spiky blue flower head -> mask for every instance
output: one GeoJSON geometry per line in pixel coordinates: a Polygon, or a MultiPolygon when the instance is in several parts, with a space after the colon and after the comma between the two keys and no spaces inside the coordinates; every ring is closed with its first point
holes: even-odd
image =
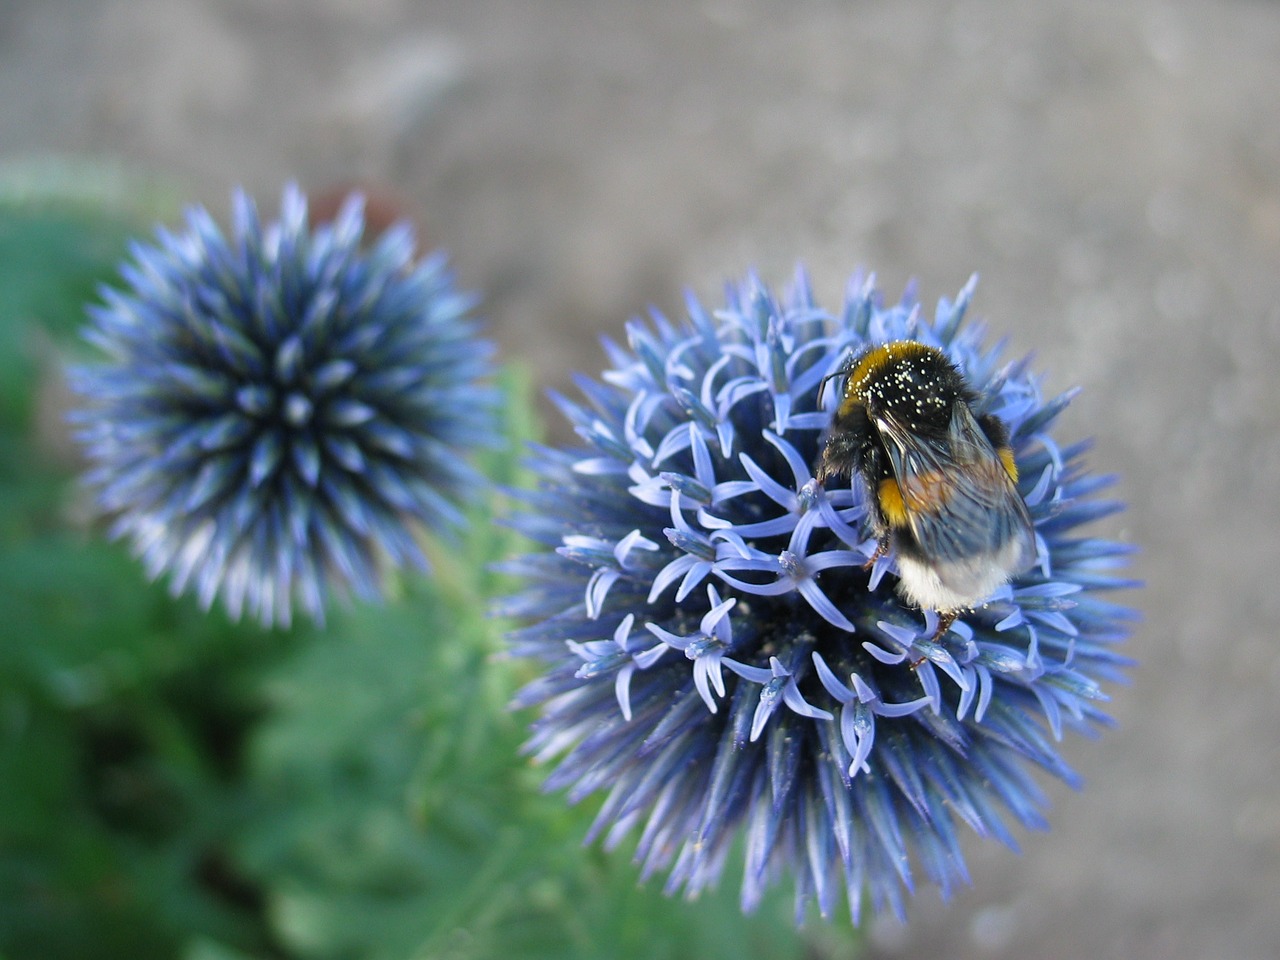
{"type": "Polygon", "coordinates": [[[106,354],[106,362],[72,370],[72,384],[86,402],[77,417],[91,467],[87,477],[116,537],[128,537],[152,578],[168,571],[174,594],[191,588],[207,608],[218,594],[233,618],[247,611],[265,625],[290,623],[294,605],[321,621],[330,592],[376,598],[393,566],[427,566],[415,532],[454,528],[463,522],[459,504],[479,479],[462,455],[494,434],[496,394],[484,381],[490,372],[490,345],[476,336],[472,296],[457,290],[441,254],[417,262],[412,231],[402,224],[373,239],[364,237],[363,202],[352,196],[332,223],[311,228],[304,196],[292,185],[284,190],[279,221],[263,225],[252,201],[241,191],[234,195],[232,229],[225,235],[202,207],[189,210],[183,232],[158,231],[154,245],[136,243],[120,269],[123,289],[103,288],[85,335],[106,354]]]}
{"type": "Polygon", "coordinates": [[[711,314],[690,296],[685,319],[630,323],[627,347],[605,342],[612,365],[600,381],[580,378],[583,401],[556,398],[585,446],[532,452],[538,488],[524,494],[514,525],[541,547],[507,565],[524,583],[501,609],[524,623],[509,637],[513,654],[542,661],[544,672],[518,694],[517,704],[540,708],[527,749],[538,761],[558,760],[546,786],[567,789],[572,800],[605,793],[592,833],[611,847],[633,834],[643,875],[667,872],[667,890],[694,896],[718,880],[737,837],[745,836],[741,901],[748,910],[783,872],[794,874],[798,917],[811,897],[826,916],[843,895],[857,923],[863,896],[900,914],[918,872],[947,892],[967,877],[959,843],[959,824],[1014,845],[1009,822],[1042,827],[1045,797],[1032,778],[1036,767],[1076,783],[1055,745],[1065,729],[1089,731],[1106,722],[1100,681],[1119,681],[1127,661],[1116,653],[1131,612],[1105,598],[1107,591],[1132,584],[1111,573],[1129,549],[1075,531],[1121,506],[1093,495],[1111,479],[1089,476],[1081,465],[1082,443],[1061,445],[1049,431],[1072,394],[1045,401],[1025,362],[1002,363],[977,326],[961,327],[975,281],[928,319],[910,295],[887,307],[871,281],[854,277],[838,314],[819,308],[802,271],[782,300],[754,277],[728,290],[725,306],[711,314]],[[877,559],[860,481],[818,486],[812,472],[838,391],[826,390],[827,410],[818,408],[819,382],[867,344],[914,339],[944,350],[981,396],[979,413],[996,413],[1008,426],[1038,545],[1038,563],[933,641],[937,617],[910,607],[896,594],[893,556],[877,559]]]}

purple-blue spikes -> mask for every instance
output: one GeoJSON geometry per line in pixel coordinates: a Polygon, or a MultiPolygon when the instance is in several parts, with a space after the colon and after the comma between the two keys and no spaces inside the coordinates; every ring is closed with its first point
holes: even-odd
{"type": "Polygon", "coordinates": [[[738,838],[745,838],[740,898],[751,909],[767,886],[790,874],[800,913],[811,898],[824,915],[843,900],[857,922],[863,902],[901,914],[917,873],[945,893],[968,880],[958,842],[960,824],[1013,845],[1010,823],[1040,828],[1045,800],[1031,771],[1076,780],[1055,749],[1060,736],[1105,724],[1103,683],[1119,681],[1127,661],[1114,650],[1126,635],[1129,612],[1103,596],[1133,583],[1109,573],[1129,548],[1076,530],[1120,506],[1094,496],[1105,483],[1083,472],[1082,445],[1056,442],[1050,432],[1071,394],[1045,401],[1025,362],[1006,363],[983,346],[980,328],[961,325],[975,284],[928,316],[911,297],[886,306],[871,279],[854,278],[842,309],[832,315],[817,307],[803,273],[780,299],[753,276],[729,288],[723,306],[711,312],[690,297],[686,320],[628,324],[627,348],[608,342],[609,368],[598,381],[581,380],[583,400],[557,399],[584,443],[569,450],[533,449],[529,459],[539,490],[524,495],[512,523],[544,547],[505,566],[523,585],[502,607],[525,621],[512,635],[512,653],[539,661],[543,671],[516,699],[539,710],[528,752],[555,767],[547,782],[576,799],[598,790],[608,792],[594,828],[611,848],[633,835],[644,876],[666,872],[666,889],[693,896],[720,878],[738,838]],[[1036,528],[1036,564],[936,637],[937,616],[908,606],[897,594],[895,557],[878,558],[861,481],[817,485],[812,472],[838,390],[818,398],[820,380],[869,343],[915,338],[945,352],[979,394],[975,409],[1005,419],[1020,472],[1019,490],[1036,528]]]}
{"type": "Polygon", "coordinates": [[[103,288],[100,304],[90,307],[86,338],[106,354],[101,363],[77,366],[70,377],[83,402],[75,417],[90,466],[87,478],[113,535],[129,541],[152,578],[168,573],[174,594],[191,589],[206,608],[218,596],[234,619],[246,612],[264,624],[289,625],[295,606],[321,621],[330,593],[377,598],[390,568],[427,566],[414,530],[448,530],[463,522],[458,506],[478,485],[479,476],[464,461],[469,449],[494,437],[496,391],[483,383],[490,373],[490,345],[476,336],[472,297],[457,291],[441,254],[416,262],[412,233],[404,227],[366,238],[362,200],[352,196],[331,224],[309,227],[306,200],[295,186],[284,189],[279,222],[262,225],[252,200],[237,192],[231,230],[225,235],[202,208],[189,211],[185,232],[158,231],[155,245],[136,244],[120,269],[122,288],[103,288]]]}

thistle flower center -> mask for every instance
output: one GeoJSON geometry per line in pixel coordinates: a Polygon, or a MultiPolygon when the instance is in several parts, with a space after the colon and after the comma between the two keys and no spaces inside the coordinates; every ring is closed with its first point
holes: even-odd
{"type": "Polygon", "coordinates": [[[283,407],[284,420],[291,426],[297,428],[305,426],[311,419],[314,412],[314,406],[308,398],[296,392],[291,392],[285,399],[283,407]]]}

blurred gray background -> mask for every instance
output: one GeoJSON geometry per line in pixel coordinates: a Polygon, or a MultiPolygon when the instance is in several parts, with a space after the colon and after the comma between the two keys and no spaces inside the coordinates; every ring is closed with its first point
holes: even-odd
{"type": "Polygon", "coordinates": [[[909,924],[870,923],[870,955],[879,958],[1241,958],[1280,956],[1280,436],[1280,4],[1265,2],[1156,3],[828,2],[513,0],[3,0],[0,4],[0,163],[88,154],[173,181],[184,196],[225,213],[231,186],[243,183],[272,214],[287,178],[317,192],[360,181],[386,205],[416,217],[429,244],[448,247],[463,283],[485,293],[485,314],[506,358],[528,363],[541,385],[565,387],[569,370],[599,371],[598,338],[650,304],[678,313],[686,285],[714,304],[724,283],[752,266],[780,286],[803,259],[824,305],[837,307],[845,278],[860,264],[876,271],[891,297],[913,276],[927,305],[981,272],[975,310],[1017,355],[1034,350],[1049,392],[1083,385],[1059,436],[1095,435],[1094,468],[1119,473],[1131,509],[1103,531],[1143,546],[1135,570],[1149,585],[1132,598],[1146,613],[1129,651],[1142,662],[1129,687],[1112,691],[1118,730],[1064,748],[1088,782],[1080,794],[1051,783],[1053,831],[1023,836],[1022,856],[974,838],[968,845],[974,885],[944,905],[930,888],[912,900],[909,924]]]}

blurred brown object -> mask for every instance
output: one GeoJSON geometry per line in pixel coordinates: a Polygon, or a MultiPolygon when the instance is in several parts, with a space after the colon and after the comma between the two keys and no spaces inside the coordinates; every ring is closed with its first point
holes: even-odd
{"type": "Polygon", "coordinates": [[[334,221],[346,199],[353,194],[363,195],[365,202],[365,232],[364,243],[367,244],[395,224],[407,221],[414,229],[414,258],[418,258],[429,245],[424,240],[421,222],[407,199],[390,188],[357,180],[343,181],[310,193],[308,204],[313,226],[334,221]]]}

